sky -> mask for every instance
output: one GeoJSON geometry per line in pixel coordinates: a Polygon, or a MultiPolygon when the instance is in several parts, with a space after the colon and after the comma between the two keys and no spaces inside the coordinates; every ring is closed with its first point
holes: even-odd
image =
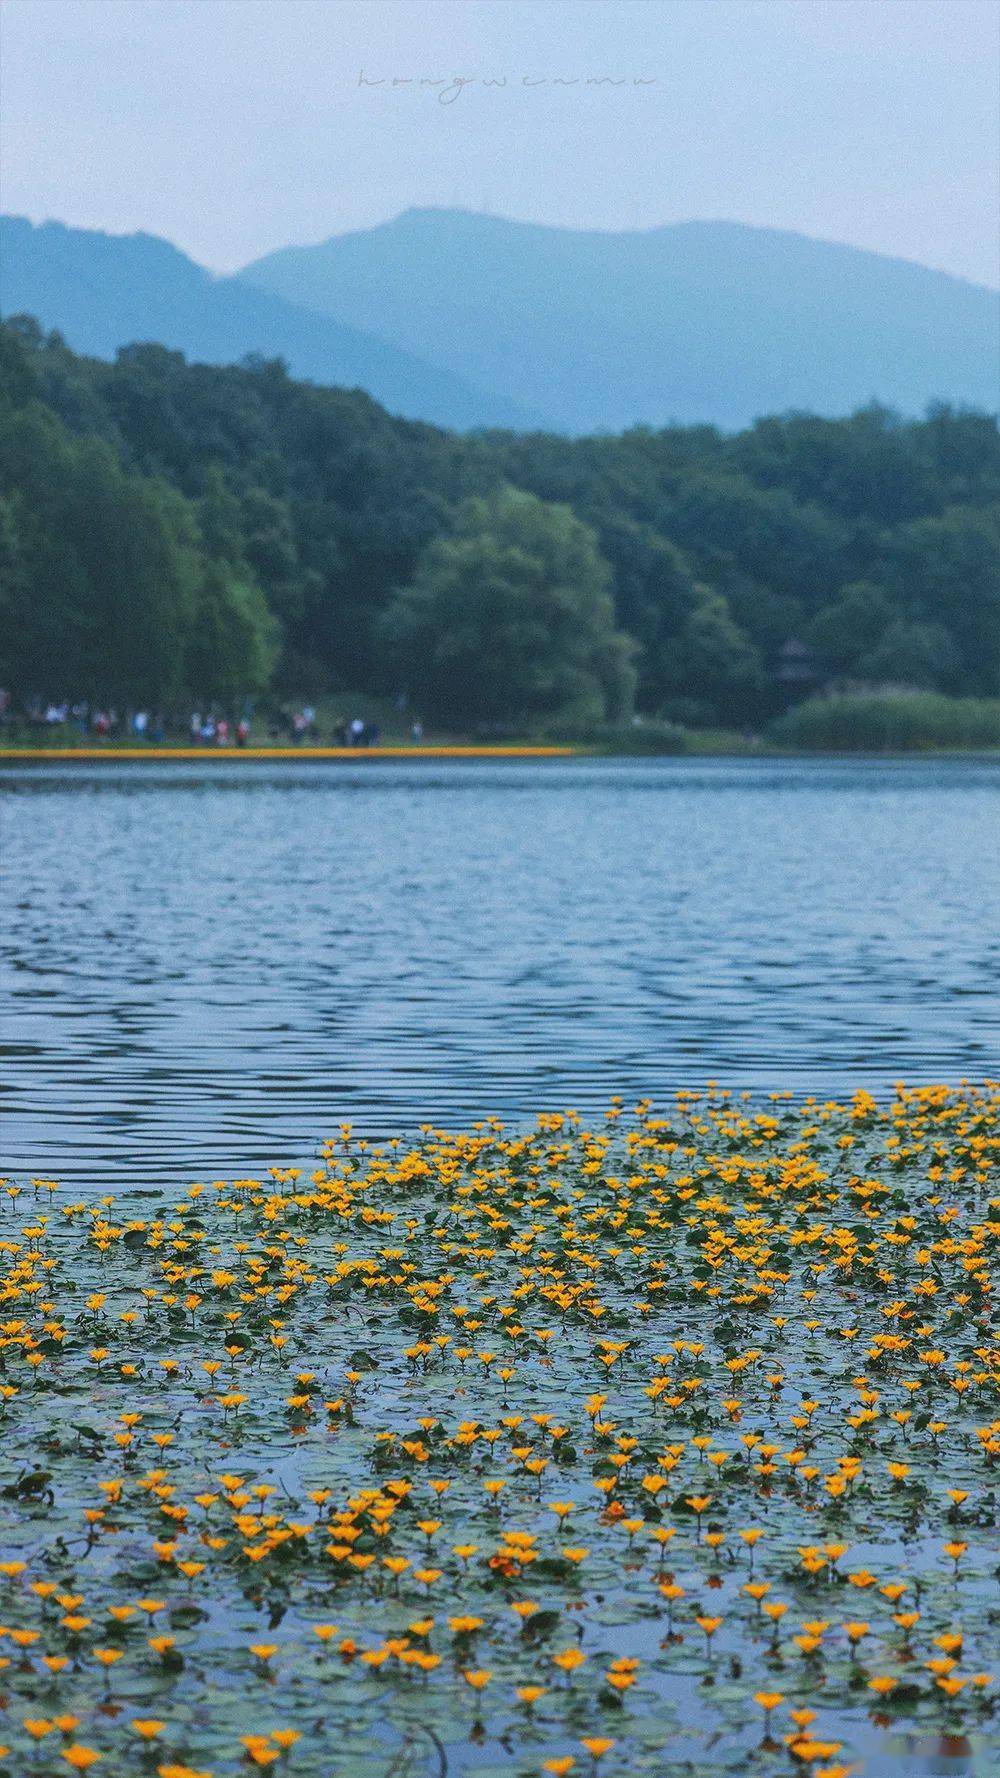
{"type": "Polygon", "coordinates": [[[619,230],[708,217],[789,229],[914,260],[983,283],[1000,283],[1000,0],[0,0],[0,202],[5,211],[119,233],[142,230],[168,238],[213,270],[229,271],[274,248],[368,227],[414,206],[458,206],[558,226],[619,230]]]}

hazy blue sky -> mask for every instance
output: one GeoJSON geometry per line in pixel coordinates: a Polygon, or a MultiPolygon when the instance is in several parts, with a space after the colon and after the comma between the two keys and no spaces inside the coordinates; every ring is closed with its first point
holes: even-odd
{"type": "Polygon", "coordinates": [[[460,205],[538,221],[615,230],[707,216],[784,227],[912,258],[984,282],[997,283],[1000,188],[1000,3],[996,0],[1,0],[4,209],[119,232],[142,228],[170,238],[214,269],[230,269],[273,247],[372,224],[412,205],[460,205]],[[474,80],[462,88],[358,85],[366,80],[474,80]],[[651,83],[616,87],[550,84],[603,75],[651,83]]]}

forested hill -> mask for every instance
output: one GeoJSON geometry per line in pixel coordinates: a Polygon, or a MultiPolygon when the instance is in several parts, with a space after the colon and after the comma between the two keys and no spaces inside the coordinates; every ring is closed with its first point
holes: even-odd
{"type": "Polygon", "coordinates": [[[243,277],[254,285],[343,322],[377,327],[384,336],[483,388],[490,388],[542,414],[553,429],[578,434],[645,423],[715,423],[727,428],[747,426],[759,415],[794,407],[837,417],[874,398],[915,417],[935,398],[991,406],[997,401],[998,293],[921,265],[786,231],[704,219],[641,230],[609,232],[545,226],[453,209],[413,209],[385,223],[310,246],[281,249],[245,268],[243,277]]]}
{"type": "Polygon", "coordinates": [[[940,407],[914,422],[871,408],[834,422],[801,414],[767,419],[732,437],[703,426],[580,438],[498,432],[462,436],[392,417],[364,394],[294,382],[277,361],[213,369],[156,345],[124,349],[113,363],[81,358],[29,320],[3,326],[0,378],[0,681],[14,694],[172,703],[188,697],[231,702],[271,682],[301,694],[339,687],[408,692],[413,709],[442,724],[541,726],[622,716],[631,706],[682,720],[755,725],[829,680],[891,682],[994,697],[1000,688],[1000,438],[994,418],[940,407]]]}
{"type": "Polygon", "coordinates": [[[292,375],[333,386],[364,388],[392,412],[454,428],[539,426],[573,435],[650,425],[711,423],[732,430],[789,407],[837,417],[875,399],[912,418],[934,400],[993,407],[997,400],[998,293],[921,265],[787,232],[711,220],[619,233],[546,227],[457,210],[419,208],[372,228],[267,255],[236,276],[215,277],[167,241],[144,233],[121,235],[0,216],[4,314],[31,313],[78,351],[106,357],[133,341],[157,341],[202,362],[225,365],[253,354],[284,359],[292,375]]]}
{"type": "Polygon", "coordinates": [[[459,428],[534,423],[535,409],[472,387],[458,374],[380,336],[372,317],[345,323],[239,279],[213,276],[166,240],[143,233],[119,236],[49,222],[36,226],[23,217],[0,216],[3,314],[31,313],[78,351],[112,359],[118,348],[136,340],[157,341],[205,363],[228,364],[255,352],[267,357],[281,356],[297,375],[330,385],[364,388],[395,412],[459,428]]]}

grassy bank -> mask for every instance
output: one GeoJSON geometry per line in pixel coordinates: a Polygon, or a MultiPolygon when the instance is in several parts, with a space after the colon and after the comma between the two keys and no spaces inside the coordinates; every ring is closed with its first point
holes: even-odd
{"type": "Polygon", "coordinates": [[[796,751],[866,752],[963,751],[1000,749],[1000,699],[947,698],[934,693],[899,693],[832,696],[814,699],[793,708],[770,728],[769,737],[779,748],[796,751]]]}
{"type": "Polygon", "coordinates": [[[539,1774],[788,1774],[842,1778],[883,1733],[962,1738],[985,1772],[999,1748],[993,1674],[999,1420],[989,1301],[1000,1097],[968,1087],[901,1092],[893,1106],[772,1102],[760,1112],[726,1095],[679,1095],[669,1115],[544,1116],[524,1135],[487,1120],[468,1132],[369,1147],[342,1128],[311,1167],[114,1202],[73,1202],[47,1179],[11,1191],[0,1258],[5,1445],[2,1597],[5,1774],[63,1770],[232,1778],[251,1770],[535,1778],[539,1774]]]}
{"type": "Polygon", "coordinates": [[[220,748],[211,743],[192,748],[186,734],[179,732],[158,743],[122,734],[99,741],[67,725],[50,728],[9,725],[0,735],[0,756],[152,756],[170,754],[180,757],[313,757],[525,755],[553,752],[629,757],[657,756],[738,757],[855,753],[861,755],[1000,751],[1000,699],[952,699],[929,693],[903,692],[823,696],[795,706],[760,734],[734,730],[695,728],[649,718],[626,724],[597,727],[558,727],[525,735],[492,729],[466,734],[430,730],[415,740],[409,722],[386,700],[334,699],[318,708],[314,734],[293,745],[284,726],[262,719],[254,723],[248,749],[220,748]],[[361,709],[379,731],[377,746],[345,749],[332,744],[345,709],[361,709]]]}

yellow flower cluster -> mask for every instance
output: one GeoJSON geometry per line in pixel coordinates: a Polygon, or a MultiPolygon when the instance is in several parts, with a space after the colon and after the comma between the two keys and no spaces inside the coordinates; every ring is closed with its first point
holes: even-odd
{"type": "Polygon", "coordinates": [[[999,1230],[1000,1090],[961,1084],[838,1103],[681,1092],[667,1113],[616,1103],[595,1123],[566,1112],[511,1133],[499,1121],[372,1146],[343,1126],[313,1169],[193,1185],[176,1201],[70,1202],[51,1179],[0,1191],[0,1770],[230,1778],[249,1769],[407,1771],[578,1773],[673,1773],[802,1772],[810,1778],[844,1778],[892,1727],[1000,1759],[989,1657],[995,1617],[1000,1360],[988,1262],[999,1230]]]}

